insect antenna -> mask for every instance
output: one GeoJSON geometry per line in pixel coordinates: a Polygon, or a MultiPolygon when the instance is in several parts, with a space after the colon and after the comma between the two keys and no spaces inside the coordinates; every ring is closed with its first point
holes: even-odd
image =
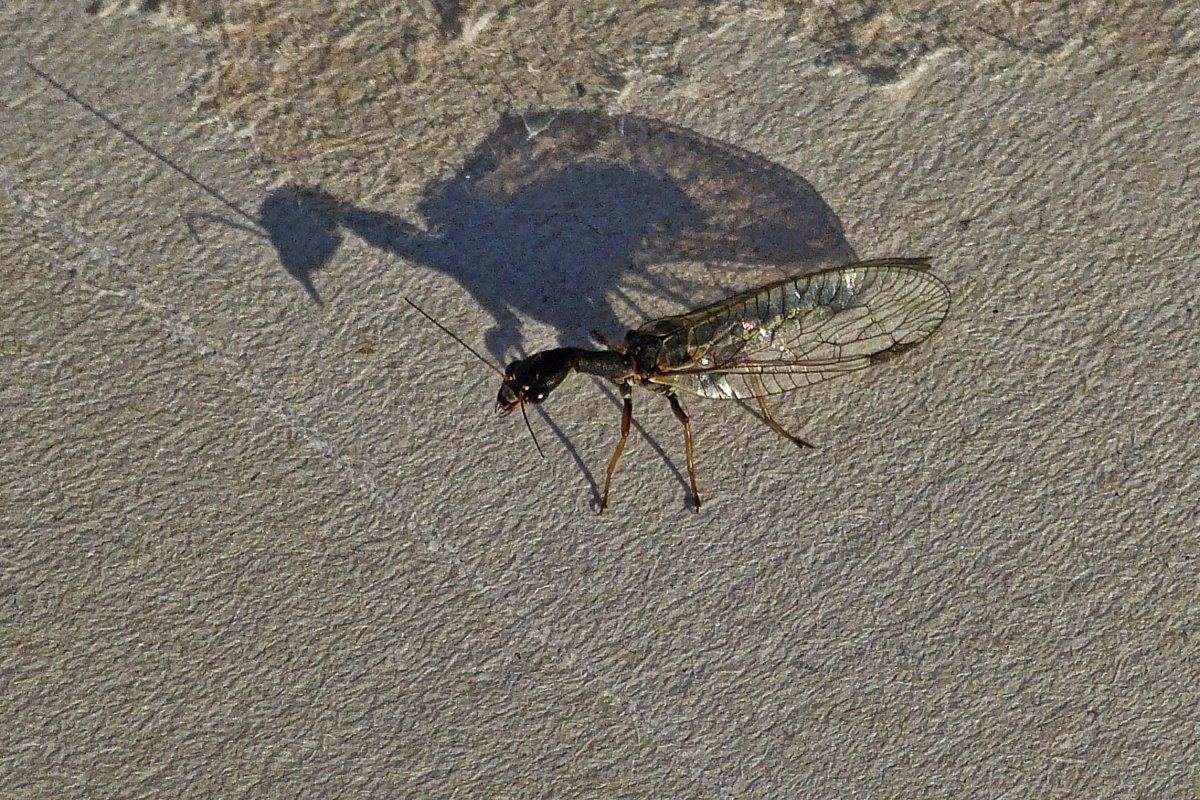
{"type": "Polygon", "coordinates": [[[537,450],[542,458],[545,459],[545,455],[535,435],[528,418],[524,401],[520,405],[522,413],[525,423],[537,450]]]}
{"type": "MultiPolygon", "coordinates": [[[[504,378],[508,378],[503,371],[489,360],[483,356],[452,331],[421,308],[409,298],[405,296],[405,301],[423,316],[431,322],[495,372],[504,378]]],[[[520,406],[525,423],[537,450],[542,458],[546,458],[544,452],[540,446],[527,415],[525,403],[521,401],[520,406]]]]}

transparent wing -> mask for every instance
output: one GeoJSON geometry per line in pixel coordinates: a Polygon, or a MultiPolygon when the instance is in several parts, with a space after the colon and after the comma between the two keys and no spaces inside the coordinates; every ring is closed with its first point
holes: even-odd
{"type": "Polygon", "coordinates": [[[715,399],[759,397],[790,391],[858,370],[923,341],[941,324],[950,307],[949,289],[929,271],[926,259],[889,259],[857,263],[838,269],[782,280],[690,313],[649,323],[641,332],[685,338],[687,358],[676,365],[661,365],[651,381],[715,399]]]}

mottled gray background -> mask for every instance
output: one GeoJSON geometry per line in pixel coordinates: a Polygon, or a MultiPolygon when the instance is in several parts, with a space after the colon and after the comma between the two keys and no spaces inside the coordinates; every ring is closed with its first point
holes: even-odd
{"type": "Polygon", "coordinates": [[[821,4],[754,3],[196,2],[5,2],[0,18],[0,796],[15,797],[1135,798],[1195,795],[1200,711],[1197,221],[1200,216],[1200,16],[1196,3],[990,3],[821,4]],[[829,239],[770,240],[763,261],[813,245],[810,259],[927,254],[955,297],[940,333],[904,358],[775,403],[777,417],[819,447],[799,453],[740,406],[690,399],[705,508],[688,509],[679,428],[663,402],[643,392],[608,514],[594,509],[620,416],[612,389],[579,377],[531,417],[548,457],[539,459],[520,420],[492,416],[497,377],[402,302],[409,295],[492,358],[571,341],[711,285],[707,250],[662,268],[667,245],[695,242],[683,199],[639,175],[593,164],[541,176],[534,160],[492,142],[507,120],[517,133],[547,107],[597,120],[625,112],[731,145],[728,164],[682,147],[673,166],[745,219],[805,222],[808,211],[830,210],[829,239]],[[773,207],[739,181],[790,179],[808,180],[818,205],[773,207]]]}

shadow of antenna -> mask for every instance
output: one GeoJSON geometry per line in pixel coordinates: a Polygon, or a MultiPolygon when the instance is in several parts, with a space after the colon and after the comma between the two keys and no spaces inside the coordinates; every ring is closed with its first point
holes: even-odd
{"type": "Polygon", "coordinates": [[[286,272],[299,282],[314,303],[324,305],[311,278],[312,272],[327,263],[342,241],[342,235],[338,229],[337,207],[321,192],[286,189],[270,193],[261,206],[259,217],[255,217],[181,165],[161,153],[140,137],[44,71],[27,62],[26,66],[37,76],[161,163],[183,177],[245,222],[232,221],[208,212],[192,212],[183,217],[194,237],[199,238],[191,221],[199,219],[216,221],[269,241],[275,249],[286,272]]]}
{"type": "Polygon", "coordinates": [[[130,130],[85,100],[72,90],[29,62],[25,65],[39,77],[143,150],[161,163],[184,177],[227,208],[253,225],[257,227],[258,221],[236,204],[214,189],[192,173],[155,149],[130,130]]]}

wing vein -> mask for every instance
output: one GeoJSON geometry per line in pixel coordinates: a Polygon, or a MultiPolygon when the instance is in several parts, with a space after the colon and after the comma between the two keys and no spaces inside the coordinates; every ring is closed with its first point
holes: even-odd
{"type": "Polygon", "coordinates": [[[928,270],[925,259],[891,259],[869,262],[782,280],[690,313],[653,322],[655,332],[687,336],[689,357],[685,363],[664,367],[650,380],[708,397],[723,399],[757,397],[789,391],[863,369],[884,355],[907,348],[927,338],[938,327],[950,309],[950,290],[928,270]]]}

